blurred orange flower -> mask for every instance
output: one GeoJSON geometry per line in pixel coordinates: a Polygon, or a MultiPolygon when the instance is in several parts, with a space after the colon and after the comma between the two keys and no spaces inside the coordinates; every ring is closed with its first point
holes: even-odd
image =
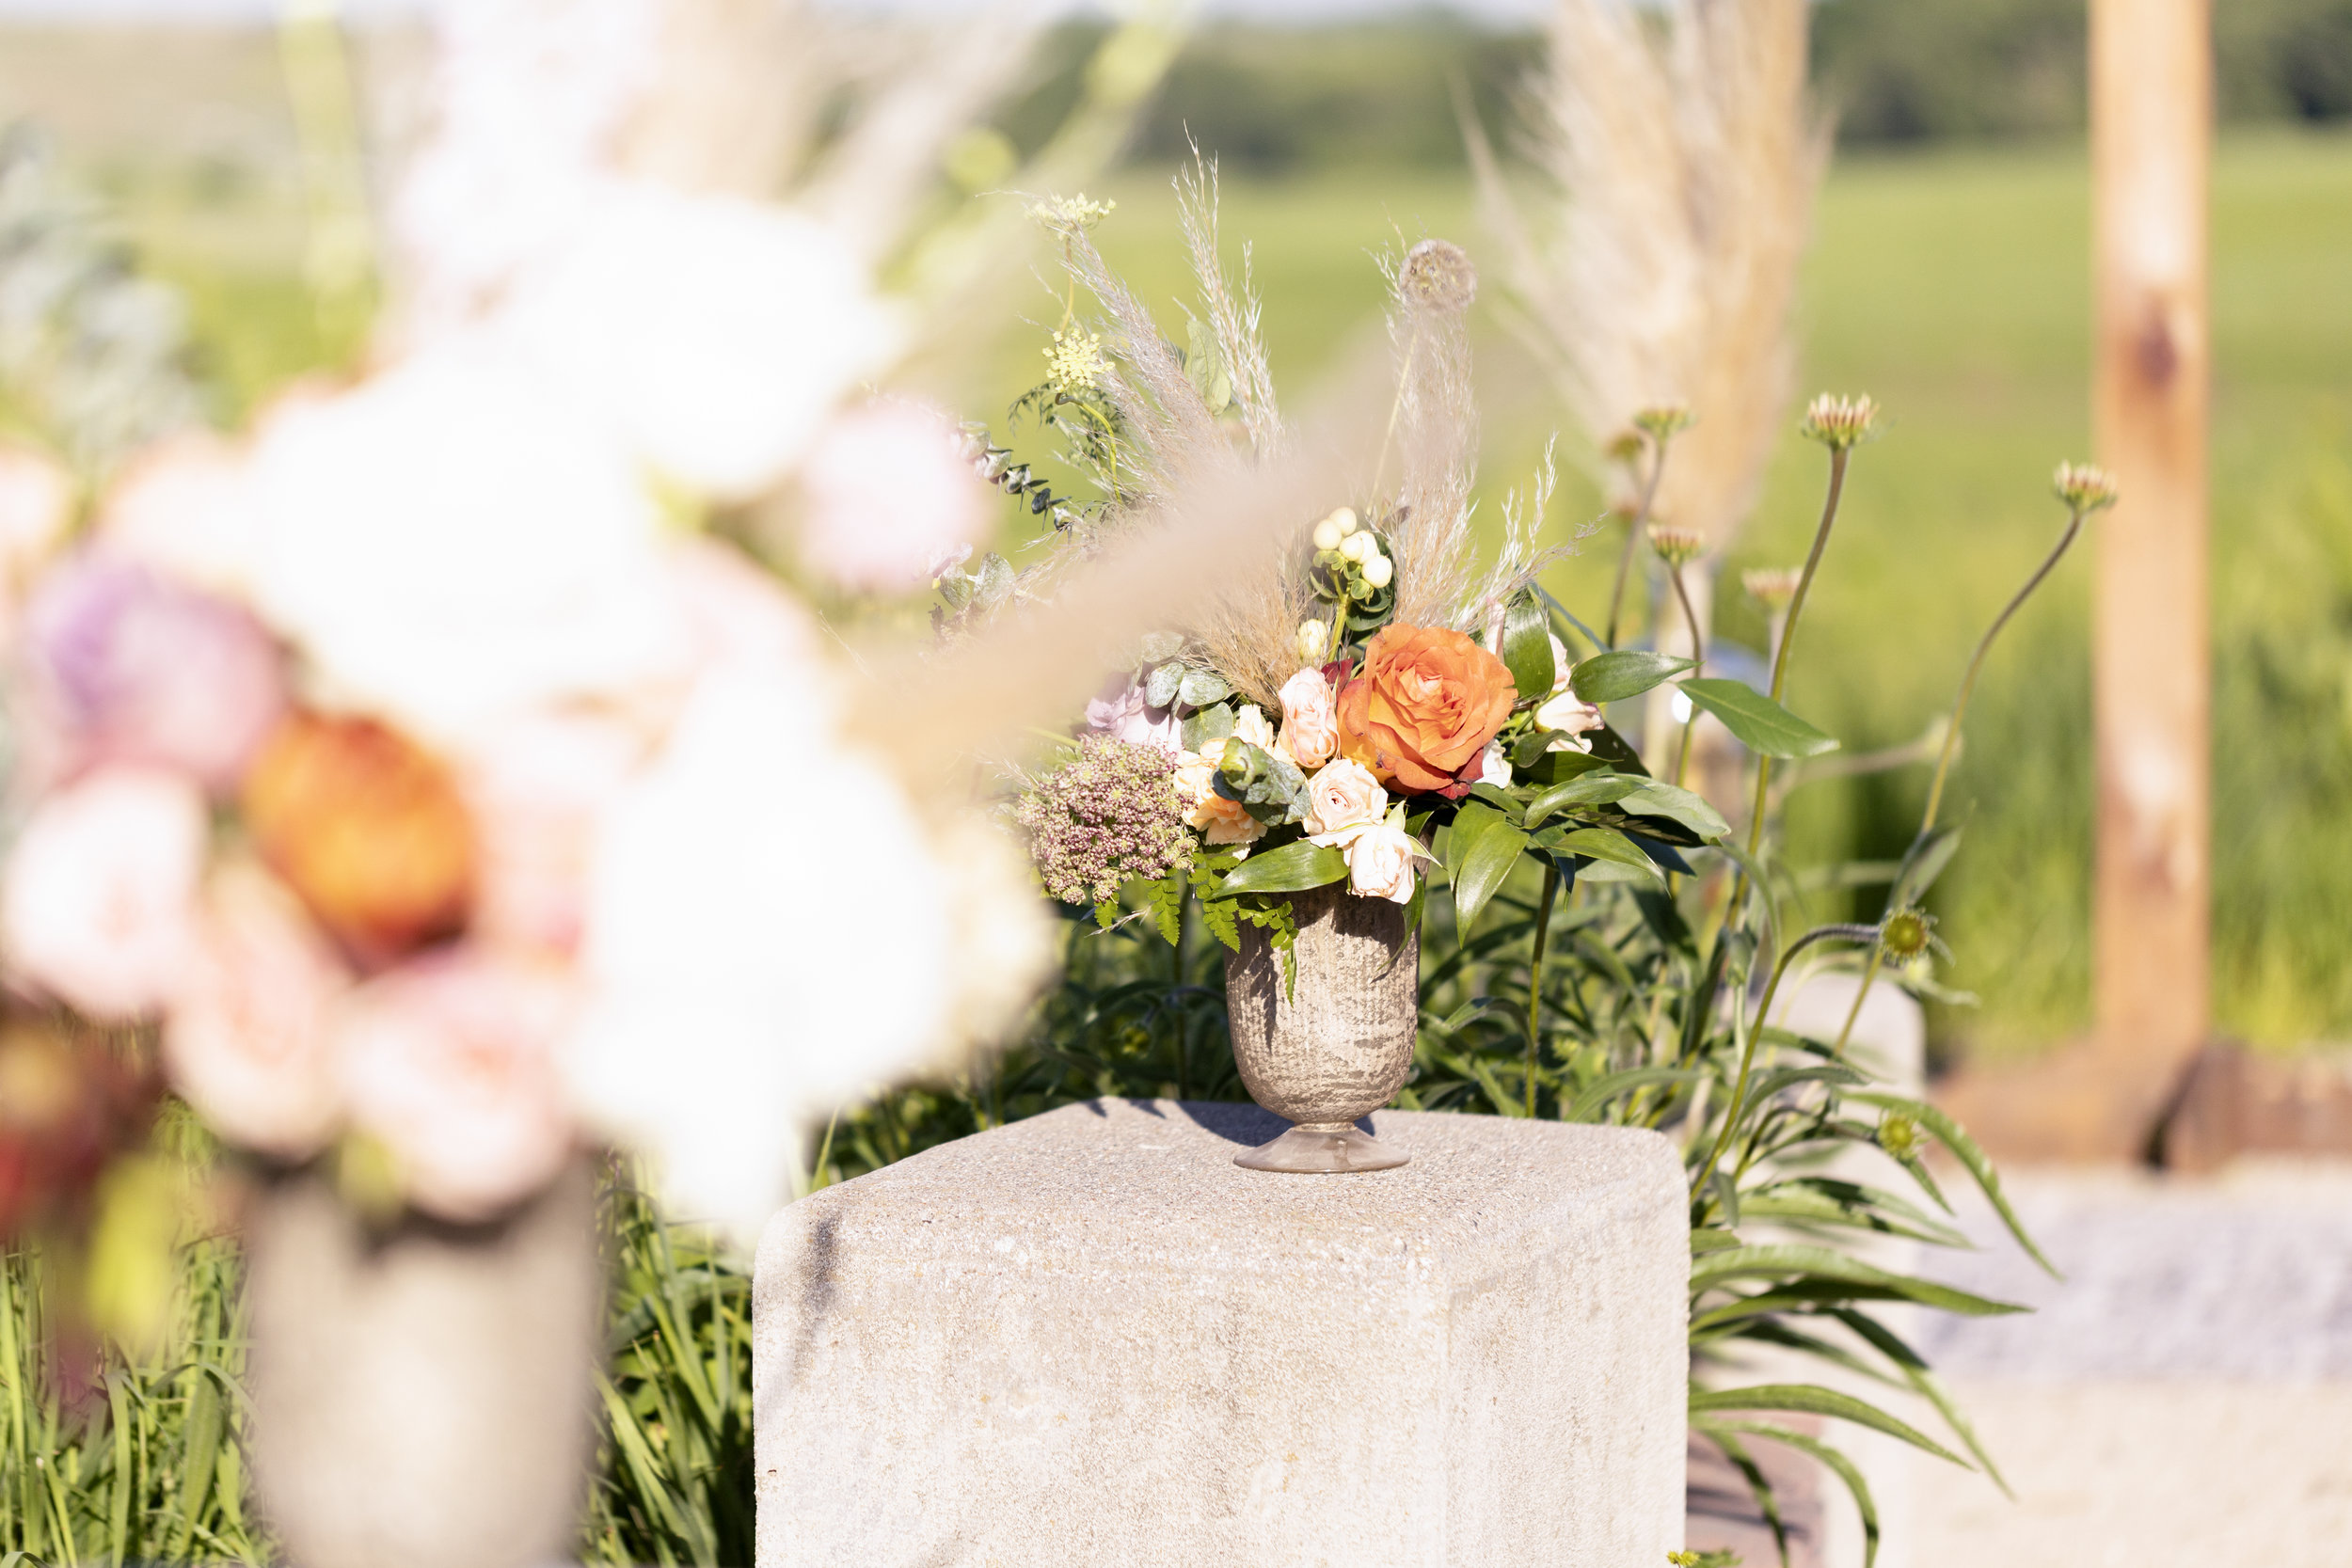
{"type": "Polygon", "coordinates": [[[469,913],[477,873],[473,828],[453,777],[437,760],[389,728],[372,720],[303,713],[282,724],[257,759],[242,789],[246,818],[261,853],[317,918],[363,965],[381,967],[419,946],[463,931],[469,913]]]}
{"type": "Polygon", "coordinates": [[[1507,721],[1518,694],[1511,674],[1500,659],[1464,634],[1453,630],[1391,625],[1377,633],[1367,647],[1360,672],[1342,689],[1337,705],[1342,754],[1372,769],[1382,782],[1407,795],[1445,790],[1479,774],[1483,749],[1507,721]]]}

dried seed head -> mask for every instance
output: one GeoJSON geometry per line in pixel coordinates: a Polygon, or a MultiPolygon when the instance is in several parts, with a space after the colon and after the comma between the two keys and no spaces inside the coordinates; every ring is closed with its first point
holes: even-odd
{"type": "Polygon", "coordinates": [[[2075,514],[2088,515],[2114,506],[2121,491],[2112,476],[2098,467],[2066,462],[2059,465],[2053,478],[2053,490],[2075,514]]]}
{"type": "Polygon", "coordinates": [[[1886,916],[1880,926],[1879,940],[1881,948],[1889,959],[1899,965],[1907,963],[1925,953],[1931,943],[1933,921],[1931,916],[1919,909],[1907,907],[1894,911],[1886,916]]]}
{"type": "Polygon", "coordinates": [[[1778,611],[1791,604],[1802,580],[1802,569],[1792,567],[1750,569],[1742,573],[1741,583],[1746,592],[1769,611],[1778,611]]]}
{"type": "Polygon", "coordinates": [[[1048,361],[1048,381],[1060,390],[1089,389],[1097,387],[1106,368],[1100,337],[1074,325],[1067,333],[1057,329],[1053,336],[1053,345],[1041,351],[1048,361]]]}
{"type": "Polygon", "coordinates": [[[1870,436],[1880,409],[1867,394],[1851,398],[1823,394],[1816,398],[1808,408],[1800,431],[1805,437],[1819,441],[1834,451],[1846,451],[1870,436]]]}
{"type": "Polygon", "coordinates": [[[1465,251],[1450,242],[1433,238],[1421,241],[1408,250],[1399,272],[1397,285],[1400,299],[1409,307],[1436,314],[1455,315],[1466,310],[1477,295],[1477,270],[1465,251]]]}
{"type": "Polygon", "coordinates": [[[1694,418],[1687,404],[1677,402],[1648,405],[1636,412],[1632,422],[1638,430],[1661,445],[1674,435],[1692,423],[1694,418]]]}
{"type": "Polygon", "coordinates": [[[1704,536],[1693,531],[1653,524],[1648,531],[1649,539],[1655,552],[1672,567],[1678,568],[1695,560],[1705,552],[1706,543],[1704,536]]]}
{"type": "Polygon", "coordinates": [[[1035,203],[1029,208],[1029,215],[1050,231],[1066,238],[1087,231],[1111,214],[1117,205],[1114,200],[1095,201],[1080,193],[1073,197],[1047,198],[1035,203]]]}

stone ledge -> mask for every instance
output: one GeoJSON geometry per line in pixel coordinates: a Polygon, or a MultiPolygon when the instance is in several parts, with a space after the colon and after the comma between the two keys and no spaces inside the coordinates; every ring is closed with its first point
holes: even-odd
{"type": "Polygon", "coordinates": [[[761,1244],[755,1297],[760,1568],[813,1563],[1462,1563],[1647,1568],[1680,1542],[1683,1496],[1687,1240],[1681,1166],[1668,1142],[1645,1132],[1465,1117],[1381,1112],[1374,1129],[1415,1156],[1400,1170],[1330,1178],[1243,1172],[1231,1158],[1285,1125],[1253,1106],[1109,1101],[1075,1106],[946,1146],[812,1197],[779,1215],[761,1244]]]}

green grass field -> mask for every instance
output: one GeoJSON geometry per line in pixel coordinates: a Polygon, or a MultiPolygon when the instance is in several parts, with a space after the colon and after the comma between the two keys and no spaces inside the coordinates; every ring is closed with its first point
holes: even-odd
{"type": "MultiPolygon", "coordinates": [[[[1888,434],[1862,452],[1791,681],[1792,705],[1858,751],[1910,739],[1946,704],[1976,633],[2055,535],[2048,470],[2088,450],[2088,173],[2078,147],[2039,145],[1845,159],[1831,177],[1803,291],[1803,388],[1872,392],[1890,411],[1888,434]]],[[[2216,172],[2215,639],[2217,666],[2216,980],[2223,1028],[2274,1048],[2352,1037],[2352,971],[2337,961],[2339,937],[2352,923],[2352,138],[2268,132],[2226,136],[2216,172]]],[[[1937,1017],[1942,1047],[2003,1053],[2042,1048],[2087,1022],[2090,810],[2086,550],[2073,559],[2007,638],[1979,696],[1953,803],[1972,809],[1966,852],[1937,893],[1960,985],[1984,1004],[1937,1017]]],[[[1251,243],[1276,375],[1296,404],[1352,335],[1375,331],[1384,287],[1373,257],[1431,232],[1482,247],[1466,181],[1445,173],[1355,170],[1294,182],[1226,181],[1223,213],[1229,251],[1251,243]]],[[[187,287],[199,333],[237,409],[318,359],[320,339],[287,272],[299,249],[280,198],[255,188],[192,196],[187,182],[158,178],[124,184],[133,231],[158,268],[187,287]]],[[[1488,318],[1480,341],[1488,497],[1521,483],[1563,415],[1529,358],[1488,318]]],[[[1917,771],[1800,794],[1790,817],[1801,856],[1897,854],[1908,837],[1926,780],[1917,771]]],[[[1136,169],[1117,178],[1103,248],[1180,336],[1186,282],[1167,173],[1136,169]]],[[[963,414],[994,420],[1041,369],[1041,348],[1060,307],[1041,284],[1005,301],[1006,332],[946,393],[963,414]]],[[[1796,559],[1817,511],[1821,455],[1791,436],[1731,567],[1796,559]]],[[[1551,587],[1573,606],[1598,602],[1613,556],[1603,539],[1555,569],[1551,587]]],[[[1598,511],[1597,491],[1570,474],[1550,520],[1561,540],[1598,511]]],[[[1719,605],[1718,634],[1755,643],[1762,632],[1753,610],[1730,592],[1719,605]]]]}

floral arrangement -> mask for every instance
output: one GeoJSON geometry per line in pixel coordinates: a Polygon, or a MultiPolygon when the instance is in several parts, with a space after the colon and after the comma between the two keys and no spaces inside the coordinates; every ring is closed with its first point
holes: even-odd
{"type": "MultiPolygon", "coordinates": [[[[1438,835],[1446,829],[1457,917],[1467,923],[1523,852],[1547,856],[1566,878],[1685,869],[1675,849],[1720,837],[1725,824],[1696,794],[1647,777],[1598,707],[1691,668],[1691,662],[1632,651],[1571,661],[1572,621],[1533,584],[1542,563],[1525,539],[1549,497],[1549,470],[1497,563],[1474,562],[1467,516],[1470,425],[1463,316],[1476,293],[1476,270],[1454,245],[1425,239],[1393,267],[1396,472],[1365,474],[1359,497],[1315,521],[1271,582],[1239,586],[1201,626],[1145,636],[1136,662],[1090,703],[1073,761],[1033,781],[1018,810],[1049,893],[1116,922],[1123,895],[1146,909],[1172,942],[1187,895],[1229,947],[1248,922],[1285,950],[1296,935],[1287,895],[1343,881],[1352,895],[1406,905],[1417,926],[1438,835]],[[1473,862],[1470,853],[1507,814],[1515,825],[1473,862]],[[1515,826],[1541,800],[1529,832],[1515,826]]],[[[1067,316],[1047,356],[1052,377],[1014,407],[1051,410],[1070,462],[1097,479],[1099,500],[1056,502],[1082,540],[1115,524],[1122,508],[1181,485],[1201,431],[1237,424],[1260,458],[1278,451],[1282,433],[1256,330],[1256,306],[1227,280],[1215,256],[1214,173],[1202,166],[1184,179],[1186,212],[1203,298],[1187,350],[1161,341],[1088,240],[1105,211],[1081,199],[1043,208],[1073,269],[1110,311],[1100,333],[1067,316]],[[1089,344],[1087,362],[1073,367],[1071,341],[1089,344]]]]}

